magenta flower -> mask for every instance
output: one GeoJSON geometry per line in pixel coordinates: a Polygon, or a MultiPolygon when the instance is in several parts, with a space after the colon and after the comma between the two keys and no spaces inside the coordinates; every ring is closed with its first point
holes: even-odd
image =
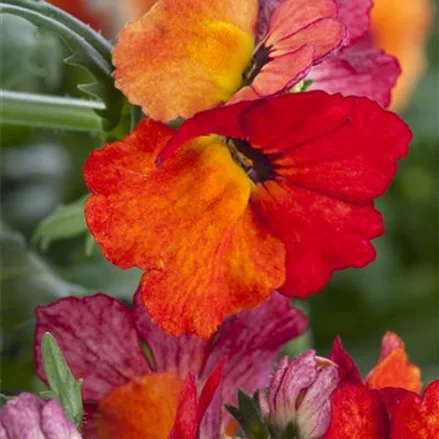
{"type": "Polygon", "coordinates": [[[272,378],[266,393],[260,395],[261,410],[272,426],[282,432],[289,427],[296,431],[299,437],[305,439],[314,439],[322,437],[330,424],[330,395],[339,383],[338,367],[329,360],[317,357],[315,351],[310,350],[294,359],[284,357],[279,363],[272,378]]]}
{"type": "Polygon", "coordinates": [[[30,393],[21,393],[20,395],[8,401],[0,410],[0,439],[81,439],[81,436],[73,424],[67,417],[58,402],[54,400],[44,401],[30,393]]]}
{"type": "Polygon", "coordinates": [[[266,385],[271,365],[276,353],[285,342],[303,333],[307,327],[307,320],[299,310],[290,307],[288,300],[276,292],[269,301],[252,310],[243,312],[228,319],[216,334],[208,341],[192,336],[169,337],[152,322],[143,307],[140,294],[136,293],[133,309],[107,295],[99,294],[81,299],[70,297],[37,309],[37,320],[35,350],[38,375],[45,380],[41,359],[41,340],[44,333],[48,330],[57,340],[75,377],[84,379],[82,390],[87,414],[82,434],[87,438],[116,439],[122,430],[125,438],[138,437],[160,437],[158,428],[165,439],[172,428],[183,379],[189,374],[194,374],[197,388],[201,388],[218,363],[224,359],[225,363],[220,391],[214,398],[204,417],[201,427],[201,438],[218,439],[231,419],[219,409],[224,403],[234,403],[238,387],[250,393],[266,385]],[[155,413],[154,424],[157,430],[151,431],[151,413],[155,413]],[[150,355],[145,355],[142,343],[147,345],[150,355]]]}

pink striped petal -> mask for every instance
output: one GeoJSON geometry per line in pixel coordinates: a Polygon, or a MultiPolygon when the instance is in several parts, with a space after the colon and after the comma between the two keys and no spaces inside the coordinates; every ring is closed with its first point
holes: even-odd
{"type": "Polygon", "coordinates": [[[262,41],[254,56],[255,67],[247,76],[246,80],[248,84],[236,93],[228,103],[234,103],[244,100],[252,100],[264,96],[269,96],[285,92],[304,77],[312,67],[340,46],[345,36],[345,26],[336,19],[337,9],[334,0],[285,0],[274,11],[270,20],[269,32],[262,41]]]}
{"type": "Polygon", "coordinates": [[[35,356],[38,375],[45,381],[41,350],[41,343],[43,335],[47,332],[51,333],[57,341],[76,379],[83,378],[83,399],[88,400],[98,400],[114,388],[135,378],[151,372],[140,345],[134,324],[131,310],[121,302],[109,296],[101,294],[91,296],[79,299],[71,297],[59,300],[49,305],[37,308],[36,312],[37,322],[35,336],[35,356]]]}
{"type": "Polygon", "coordinates": [[[310,90],[322,90],[331,94],[340,93],[345,96],[355,96],[366,97],[377,102],[381,106],[385,108],[390,104],[392,90],[401,71],[397,60],[393,57],[386,54],[381,50],[373,47],[370,38],[366,36],[352,47],[345,48],[339,53],[313,69],[309,76],[314,81],[310,90]]]}

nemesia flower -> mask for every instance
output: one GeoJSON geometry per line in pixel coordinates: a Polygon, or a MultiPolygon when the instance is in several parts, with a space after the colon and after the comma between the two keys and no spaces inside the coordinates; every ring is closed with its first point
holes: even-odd
{"type": "Polygon", "coordinates": [[[330,358],[338,365],[341,383],[331,396],[331,424],[323,439],[349,439],[353,437],[372,439],[433,439],[439,431],[439,381],[434,382],[425,390],[423,399],[417,394],[422,388],[419,368],[409,363],[402,340],[395,333],[387,332],[383,338],[381,354],[377,364],[362,382],[360,373],[351,357],[343,350],[340,340],[336,339],[330,358]]]}
{"type": "Polygon", "coordinates": [[[321,438],[327,429],[330,421],[330,396],[339,383],[339,378],[337,366],[327,359],[316,357],[315,352],[311,350],[294,359],[284,357],[279,363],[274,373],[266,393],[260,395],[261,412],[269,419],[270,424],[283,431],[290,425],[300,438],[306,439],[321,438]]]}
{"type": "Polygon", "coordinates": [[[258,0],[192,0],[160,0],[140,19],[128,24],[120,34],[113,52],[116,85],[128,98],[132,104],[141,105],[144,112],[154,119],[168,121],[180,117],[190,117],[195,113],[229,101],[234,102],[274,95],[286,91],[303,78],[312,66],[340,46],[345,34],[345,27],[336,19],[337,9],[334,0],[286,0],[272,13],[267,32],[256,46],[256,24],[258,12],[258,0]]]}
{"type": "MultiPolygon", "coordinates": [[[[337,0],[338,10],[338,19],[346,25],[348,36],[340,50],[326,59],[318,66],[313,69],[309,76],[313,81],[310,87],[311,90],[323,90],[329,93],[341,93],[346,96],[362,96],[367,97],[386,107],[391,103],[391,92],[400,73],[399,61],[391,55],[398,55],[390,50],[390,55],[386,53],[381,49],[389,50],[380,40],[373,40],[370,21],[370,11],[372,7],[372,0],[337,0]]],[[[399,3],[398,9],[405,8],[399,3]]]]}
{"type": "MultiPolygon", "coordinates": [[[[419,393],[422,387],[421,376],[420,370],[417,366],[410,364],[403,342],[398,335],[389,331],[383,336],[381,350],[377,365],[369,372],[363,383],[369,388],[374,389],[380,389],[386,387],[400,388],[419,393]]],[[[329,358],[339,366],[341,381],[350,382],[354,384],[363,384],[359,370],[352,358],[343,348],[340,338],[337,337],[329,358]]]]}
{"type": "Polygon", "coordinates": [[[226,321],[218,333],[208,342],[192,336],[169,337],[152,323],[141,302],[140,294],[136,293],[134,310],[108,295],[98,294],[80,299],[69,297],[37,309],[35,352],[38,375],[45,380],[41,359],[41,338],[48,330],[56,338],[75,377],[84,379],[82,388],[86,411],[83,432],[85,438],[117,439],[122,438],[167,439],[171,431],[173,439],[196,439],[195,433],[200,429],[202,439],[219,439],[231,420],[221,412],[222,403],[235,402],[235,391],[239,387],[251,392],[265,385],[274,356],[282,344],[304,332],[307,326],[306,317],[299,311],[290,307],[287,299],[277,294],[258,308],[240,314],[226,321]],[[146,343],[149,354],[145,356],[140,343],[146,343]]]}
{"type": "Polygon", "coordinates": [[[85,180],[93,194],[86,202],[86,217],[89,228],[108,259],[122,268],[136,266],[145,270],[140,286],[144,302],[152,318],[170,334],[195,333],[207,339],[226,317],[266,300],[276,288],[289,297],[306,297],[319,291],[329,280],[334,270],[363,266],[375,259],[375,250],[369,241],[383,232],[382,216],[373,208],[373,200],[386,190],[396,171],[396,161],[406,154],[411,135],[407,126],[395,115],[384,111],[375,103],[363,98],[330,96],[322,92],[308,92],[240,103],[203,112],[182,124],[178,132],[160,123],[149,120],[141,122],[129,136],[92,153],[85,165],[85,180]]]}
{"type": "Polygon", "coordinates": [[[425,69],[426,59],[426,40],[430,29],[430,25],[433,15],[433,4],[428,0],[374,0],[374,6],[371,12],[372,38],[376,47],[381,47],[398,59],[402,72],[392,93],[392,109],[399,110],[405,106],[418,79],[425,69]]]}
{"type": "Polygon", "coordinates": [[[43,401],[36,396],[30,393],[21,393],[16,397],[6,402],[0,409],[0,438],[5,439],[81,439],[81,436],[73,424],[67,417],[63,410],[57,401],[53,400],[43,401]]]}

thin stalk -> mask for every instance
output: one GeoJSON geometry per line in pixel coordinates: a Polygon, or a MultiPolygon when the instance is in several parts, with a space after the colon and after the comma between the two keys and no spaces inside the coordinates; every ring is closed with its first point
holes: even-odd
{"type": "Polygon", "coordinates": [[[78,131],[102,131],[101,119],[93,110],[104,110],[105,106],[102,102],[27,93],[0,90],[0,119],[1,123],[8,124],[78,131]]]}

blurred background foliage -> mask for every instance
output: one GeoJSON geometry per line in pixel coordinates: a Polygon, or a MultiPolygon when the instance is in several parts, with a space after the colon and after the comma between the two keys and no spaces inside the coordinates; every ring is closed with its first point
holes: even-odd
{"type": "MultiPolygon", "coordinates": [[[[346,346],[358,361],[364,372],[370,369],[377,359],[381,335],[388,329],[398,332],[405,341],[412,361],[421,366],[425,383],[439,375],[439,301],[438,172],[439,168],[438,145],[438,33],[436,21],[428,46],[428,68],[416,88],[410,104],[402,113],[415,133],[410,155],[401,165],[398,175],[389,192],[377,202],[384,215],[387,228],[385,235],[375,241],[378,252],[377,261],[364,269],[337,273],[325,290],[304,304],[310,316],[312,331],[300,345],[301,350],[309,342],[323,355],[328,354],[334,335],[340,334],[346,346]]],[[[38,384],[34,376],[32,344],[35,307],[70,294],[84,295],[99,290],[130,301],[141,273],[137,270],[121,271],[107,262],[96,247],[86,250],[87,234],[74,234],[83,228],[80,204],[66,213],[73,236],[62,240],[32,240],[39,223],[56,209],[61,218],[65,212],[59,206],[77,201],[86,194],[82,173],[82,165],[89,152],[103,143],[99,133],[69,132],[2,124],[1,129],[1,364],[1,392],[8,394],[37,388],[38,384]]],[[[1,19],[1,41],[0,88],[62,96],[84,97],[76,88],[76,84],[87,79],[85,70],[65,65],[61,60],[67,53],[56,36],[39,30],[21,18],[4,15],[1,19]]],[[[42,224],[56,238],[58,224],[56,219],[42,224]]]]}

